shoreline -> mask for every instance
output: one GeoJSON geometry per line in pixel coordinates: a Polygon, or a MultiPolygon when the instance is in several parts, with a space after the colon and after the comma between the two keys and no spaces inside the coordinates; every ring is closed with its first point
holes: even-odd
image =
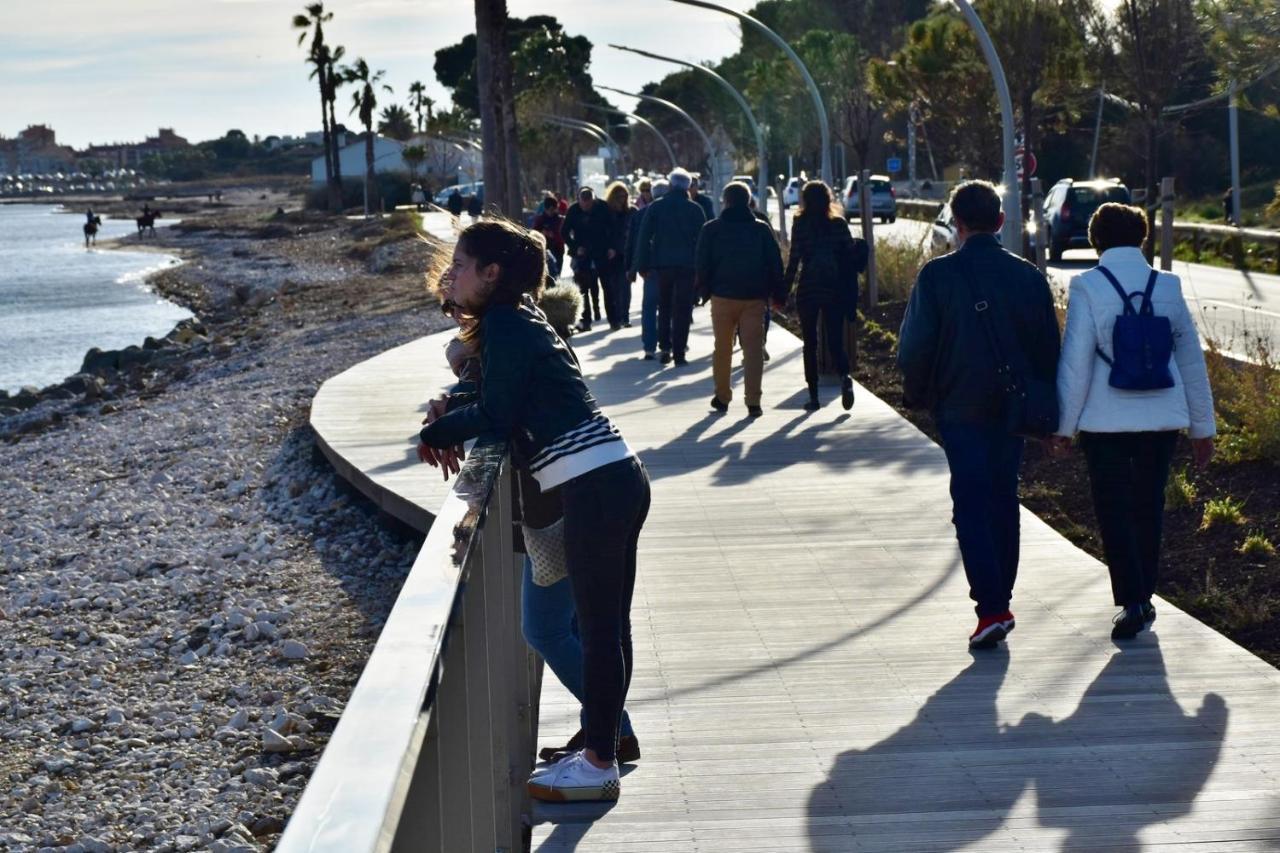
{"type": "MultiPolygon", "coordinates": [[[[14,691],[0,726],[0,771],[8,775],[0,847],[23,850],[81,843],[87,849],[269,849],[282,830],[412,564],[421,539],[351,491],[321,456],[307,422],[311,400],[321,381],[372,355],[445,326],[420,280],[431,250],[397,220],[350,221],[301,211],[273,219],[271,200],[189,219],[156,239],[155,250],[184,253],[185,263],[154,275],[153,288],[197,315],[175,338],[87,375],[85,388],[0,419],[5,477],[0,480],[0,590],[0,642],[7,648],[6,680],[14,691]]],[[[406,435],[421,417],[406,411],[406,435]]]]}

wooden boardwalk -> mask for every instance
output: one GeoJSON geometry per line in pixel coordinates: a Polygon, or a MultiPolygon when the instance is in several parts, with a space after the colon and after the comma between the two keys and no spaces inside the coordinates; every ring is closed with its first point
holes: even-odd
{"type": "MultiPolygon", "coordinates": [[[[1111,606],[1105,569],[1024,510],[1022,565],[1013,607],[1019,622],[1006,650],[970,655],[964,644],[973,620],[951,522],[943,452],[863,388],[850,415],[832,401],[816,414],[804,413],[798,341],[776,327],[770,336],[763,419],[747,420],[739,395],[726,416],[710,413],[709,316],[697,312],[687,368],[665,368],[639,359],[638,328],[587,333],[574,339],[594,392],[645,461],[654,483],[653,509],[641,540],[634,618],[636,667],[629,704],[644,758],[624,771],[622,798],[615,806],[539,806],[534,850],[645,853],[667,851],[911,851],[995,850],[1280,851],[1280,672],[1174,608],[1159,602],[1155,630],[1120,648],[1109,640],[1111,606]]],[[[329,394],[355,394],[370,413],[316,424],[326,442],[374,482],[430,509],[439,503],[438,473],[408,462],[419,407],[432,388],[443,385],[440,335],[361,364],[318,398],[317,405],[343,410],[329,394]],[[409,371],[415,382],[386,382],[409,371]]],[[[543,746],[560,742],[577,728],[578,707],[547,674],[541,722],[543,746]]]]}

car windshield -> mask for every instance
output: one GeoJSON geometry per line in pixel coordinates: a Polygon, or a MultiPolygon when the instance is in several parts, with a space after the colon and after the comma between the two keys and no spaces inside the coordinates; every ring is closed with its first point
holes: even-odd
{"type": "Polygon", "coordinates": [[[1096,207],[1106,202],[1128,203],[1130,199],[1128,190],[1122,186],[1097,187],[1089,186],[1074,186],[1071,190],[1071,198],[1074,204],[1096,207]]]}
{"type": "Polygon", "coordinates": [[[878,191],[887,192],[890,190],[891,186],[890,182],[883,180],[872,180],[870,184],[873,191],[878,191]]]}

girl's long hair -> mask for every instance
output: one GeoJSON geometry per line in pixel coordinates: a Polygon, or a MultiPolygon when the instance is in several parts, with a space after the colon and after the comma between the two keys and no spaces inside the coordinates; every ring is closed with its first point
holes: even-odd
{"type": "Polygon", "coordinates": [[[830,187],[820,180],[811,180],[802,187],[800,202],[801,210],[797,213],[797,217],[803,217],[812,216],[816,219],[843,219],[843,213],[835,199],[830,187]]]}
{"type": "Polygon", "coordinates": [[[442,270],[435,270],[428,283],[429,288],[441,301],[442,310],[459,321],[462,330],[459,337],[469,341],[478,333],[480,316],[492,305],[516,305],[527,298],[537,301],[548,279],[546,263],[546,247],[542,235],[525,229],[507,220],[493,218],[478,221],[462,231],[458,239],[458,248],[475,262],[478,270],[497,263],[500,273],[485,298],[484,305],[472,314],[463,313],[461,307],[441,298],[442,270]]]}
{"type": "Polygon", "coordinates": [[[629,205],[630,201],[629,191],[624,183],[620,181],[615,181],[606,188],[605,197],[607,205],[614,213],[621,213],[625,211],[629,205]]]}

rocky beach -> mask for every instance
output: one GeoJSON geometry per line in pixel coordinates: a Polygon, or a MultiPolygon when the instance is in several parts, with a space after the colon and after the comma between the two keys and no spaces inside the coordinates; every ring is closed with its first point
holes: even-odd
{"type": "MultiPolygon", "coordinates": [[[[278,213],[299,203],[279,192],[246,191],[194,209],[145,244],[187,261],[152,278],[156,291],[196,313],[167,336],[120,351],[89,353],[79,374],[56,386],[0,399],[0,649],[5,661],[0,679],[0,849],[81,852],[137,850],[257,851],[273,846],[311,772],[420,545],[417,535],[384,517],[340,481],[319,453],[307,423],[310,400],[324,379],[385,349],[442,328],[445,321],[424,289],[422,274],[433,252],[404,214],[366,222],[300,212],[278,213]]],[[[406,432],[416,424],[416,413],[406,412],[406,432]]]]}

